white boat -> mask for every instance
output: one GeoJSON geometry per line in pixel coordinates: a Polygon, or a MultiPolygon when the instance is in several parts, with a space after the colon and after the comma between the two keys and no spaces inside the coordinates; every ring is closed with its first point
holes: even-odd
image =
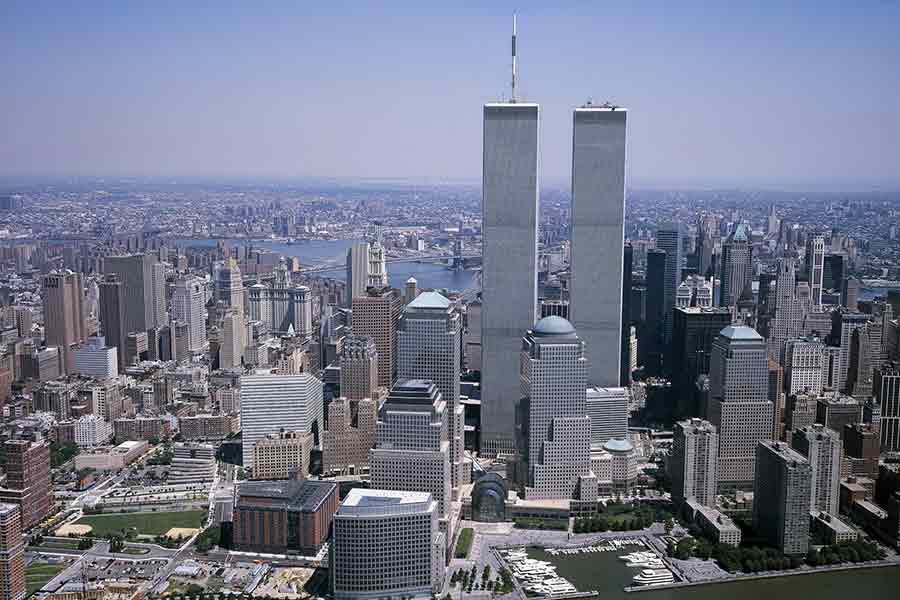
{"type": "Polygon", "coordinates": [[[657,585],[670,583],[674,583],[674,575],[669,571],[664,569],[660,570],[650,569],[644,569],[638,575],[633,578],[633,583],[640,585],[657,585]]]}
{"type": "Polygon", "coordinates": [[[647,551],[640,551],[625,555],[619,557],[620,560],[627,562],[635,562],[645,560],[649,560],[657,558],[657,556],[655,553],[647,551]]]}

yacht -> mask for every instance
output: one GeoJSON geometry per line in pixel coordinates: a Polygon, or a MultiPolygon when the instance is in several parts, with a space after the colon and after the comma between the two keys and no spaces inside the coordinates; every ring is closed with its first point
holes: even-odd
{"type": "Polygon", "coordinates": [[[658,558],[655,553],[648,551],[640,551],[625,555],[619,557],[620,560],[627,562],[637,562],[650,560],[658,558]]]}
{"type": "Polygon", "coordinates": [[[652,569],[643,569],[640,574],[639,574],[633,578],[633,583],[640,585],[655,585],[673,583],[674,581],[674,576],[670,571],[663,569],[658,570],[652,569]]]}

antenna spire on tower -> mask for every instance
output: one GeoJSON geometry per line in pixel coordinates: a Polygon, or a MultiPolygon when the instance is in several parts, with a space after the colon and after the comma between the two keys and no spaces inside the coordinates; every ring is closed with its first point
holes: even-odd
{"type": "Polygon", "coordinates": [[[516,19],[516,15],[514,12],[513,19],[513,28],[511,42],[511,51],[512,61],[511,66],[512,70],[511,87],[511,102],[516,103],[516,19]]]}

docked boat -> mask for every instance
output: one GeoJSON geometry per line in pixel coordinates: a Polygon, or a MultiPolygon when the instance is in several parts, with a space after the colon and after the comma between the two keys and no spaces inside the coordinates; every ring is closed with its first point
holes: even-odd
{"type": "Polygon", "coordinates": [[[672,573],[665,569],[643,569],[640,574],[639,574],[633,578],[633,583],[640,585],[656,585],[672,583],[674,582],[674,577],[672,573]]]}

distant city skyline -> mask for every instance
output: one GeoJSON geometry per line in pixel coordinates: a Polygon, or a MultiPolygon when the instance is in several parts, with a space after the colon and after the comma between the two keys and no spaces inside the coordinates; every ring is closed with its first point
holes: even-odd
{"type": "Polygon", "coordinates": [[[509,38],[514,10],[518,12],[518,85],[520,99],[542,104],[542,182],[565,183],[571,170],[571,110],[586,101],[619,103],[630,110],[628,186],[898,187],[900,82],[896,67],[900,45],[893,27],[900,15],[897,2],[874,2],[858,7],[830,2],[727,6],[679,5],[677,12],[665,4],[551,7],[534,2],[438,7],[402,2],[387,6],[278,4],[252,9],[247,5],[218,5],[213,9],[164,2],[138,6],[102,2],[71,6],[43,2],[9,2],[0,7],[0,32],[6,40],[0,75],[10,86],[0,100],[0,177],[49,176],[414,179],[477,182],[480,176],[481,105],[509,96],[509,38]]]}

